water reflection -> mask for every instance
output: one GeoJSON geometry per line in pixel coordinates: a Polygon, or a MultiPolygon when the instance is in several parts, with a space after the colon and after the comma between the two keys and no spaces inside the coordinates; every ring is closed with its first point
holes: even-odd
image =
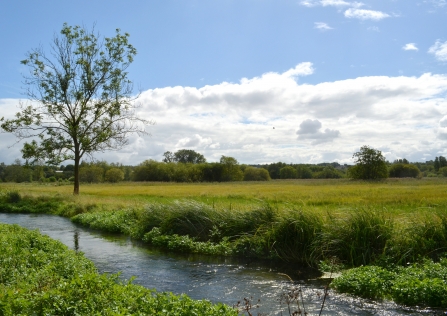
{"type": "Polygon", "coordinates": [[[79,232],[80,231],[76,230],[74,232],[74,250],[75,250],[77,254],[79,250],[79,232]]]}

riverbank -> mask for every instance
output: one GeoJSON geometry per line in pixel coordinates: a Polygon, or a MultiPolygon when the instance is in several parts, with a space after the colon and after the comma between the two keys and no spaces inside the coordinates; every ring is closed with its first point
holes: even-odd
{"type": "Polygon", "coordinates": [[[185,295],[174,295],[170,293],[159,293],[134,284],[130,282],[124,283],[120,282],[117,275],[98,274],[93,264],[81,254],[71,250],[59,242],[42,235],[36,231],[31,231],[15,225],[0,224],[0,243],[2,247],[0,254],[0,311],[2,315],[92,315],[96,314],[107,315],[210,315],[237,315],[237,311],[231,307],[221,304],[213,304],[205,300],[193,300],[185,295]]]}
{"type": "MultiPolygon", "coordinates": [[[[438,261],[444,254],[447,247],[447,211],[445,194],[446,182],[440,179],[410,180],[392,180],[376,183],[340,181],[277,181],[274,185],[254,183],[234,186],[232,192],[228,184],[214,184],[209,187],[217,196],[204,193],[205,187],[201,185],[148,184],[140,187],[127,184],[117,187],[109,185],[85,186],[86,196],[73,197],[57,192],[58,187],[45,188],[37,185],[11,186],[2,183],[3,192],[0,198],[0,210],[4,212],[41,212],[63,215],[84,226],[104,231],[124,234],[152,245],[176,251],[224,256],[237,256],[259,258],[301,263],[327,270],[365,265],[374,265],[386,268],[418,263],[426,259],[438,261]],[[131,199],[136,195],[140,195],[144,188],[151,203],[142,204],[131,199]],[[107,192],[122,192],[113,198],[118,204],[104,202],[108,199],[107,192]],[[175,197],[188,196],[188,199],[160,198],[153,190],[175,197]],[[272,188],[277,192],[276,200],[272,200],[272,188]],[[55,193],[44,193],[45,189],[55,193]]],[[[375,297],[370,294],[362,294],[366,297],[375,297]]]]}

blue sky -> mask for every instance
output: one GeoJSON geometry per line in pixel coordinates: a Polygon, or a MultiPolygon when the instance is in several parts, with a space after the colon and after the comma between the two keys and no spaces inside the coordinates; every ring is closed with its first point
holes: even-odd
{"type": "MultiPolygon", "coordinates": [[[[135,164],[147,159],[160,160],[164,151],[188,148],[202,152],[209,161],[218,161],[221,155],[233,156],[243,163],[265,163],[279,161],[299,163],[315,163],[327,161],[351,162],[352,153],[365,144],[382,150],[389,160],[404,157],[413,161],[429,160],[440,155],[447,155],[447,27],[447,0],[375,0],[359,1],[337,0],[308,0],[284,1],[280,0],[194,1],[17,1],[1,2],[0,39],[3,44],[0,53],[0,116],[10,117],[22,96],[22,75],[28,70],[19,64],[27,51],[40,45],[45,49],[63,24],[93,26],[104,36],[112,36],[116,27],[131,34],[130,42],[138,49],[138,55],[129,70],[129,76],[141,92],[141,114],[157,123],[149,127],[150,137],[132,137],[130,145],[121,151],[99,154],[96,158],[135,164]]],[[[15,140],[10,134],[0,134],[0,160],[8,163],[20,157],[20,144],[7,149],[15,140]]]]}

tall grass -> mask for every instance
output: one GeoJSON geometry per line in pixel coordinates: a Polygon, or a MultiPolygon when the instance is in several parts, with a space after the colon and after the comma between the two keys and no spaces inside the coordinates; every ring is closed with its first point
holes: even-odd
{"type": "Polygon", "coordinates": [[[339,218],[330,216],[318,242],[318,249],[324,258],[336,257],[349,266],[357,266],[370,264],[384,254],[386,246],[393,234],[393,230],[394,222],[382,211],[376,211],[364,209],[354,211],[346,217],[339,218]]]}
{"type": "Polygon", "coordinates": [[[71,217],[78,223],[97,229],[126,234],[134,238],[183,251],[198,251],[264,258],[272,258],[294,262],[304,262],[316,267],[322,259],[328,261],[335,257],[346,266],[358,266],[372,263],[383,264],[391,263],[404,264],[426,258],[438,259],[447,249],[447,199],[445,195],[446,180],[390,180],[378,183],[326,180],[273,181],[269,183],[206,184],[161,184],[149,183],[137,186],[129,184],[84,186],[85,195],[78,197],[45,191],[37,185],[12,186],[7,184],[0,184],[0,211],[15,212],[45,212],[71,217]],[[106,202],[116,192],[115,204],[106,202]],[[178,246],[183,242],[191,246],[182,248],[178,246]]]}

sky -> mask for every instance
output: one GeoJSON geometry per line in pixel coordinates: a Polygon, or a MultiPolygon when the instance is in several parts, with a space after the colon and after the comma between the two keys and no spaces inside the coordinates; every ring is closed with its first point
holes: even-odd
{"type": "MultiPolygon", "coordinates": [[[[39,47],[49,52],[49,44],[65,23],[96,29],[103,36],[113,36],[116,28],[130,34],[130,42],[139,52],[128,70],[141,106],[138,111],[138,116],[156,122],[146,128],[150,136],[130,136],[129,145],[120,150],[95,154],[96,159],[135,165],[147,159],[161,160],[165,151],[192,149],[204,155],[208,162],[218,161],[222,155],[234,157],[241,163],[258,164],[277,162],[294,163],[317,163],[326,162],[353,163],[352,154],[365,145],[381,150],[388,161],[400,158],[423,162],[447,153],[447,0],[233,0],[147,0],[109,1],[3,0],[0,4],[0,43],[0,117],[11,118],[17,110],[16,105],[25,100],[23,77],[29,70],[19,63],[30,50],[39,47]]],[[[0,162],[11,163],[21,156],[21,146],[12,134],[0,133],[0,162]]]]}

